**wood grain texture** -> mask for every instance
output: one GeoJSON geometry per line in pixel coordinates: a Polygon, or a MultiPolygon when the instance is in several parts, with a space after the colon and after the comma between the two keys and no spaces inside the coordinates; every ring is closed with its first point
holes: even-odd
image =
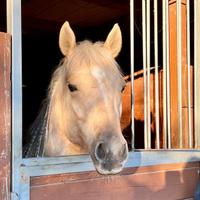
{"type": "MultiPolygon", "coordinates": [[[[177,31],[176,16],[177,18],[176,9],[177,3],[176,1],[172,3],[171,3],[169,7],[169,25],[170,29],[169,32],[170,42],[169,40],[170,52],[169,56],[170,64],[170,85],[171,97],[170,95],[171,101],[170,100],[171,110],[171,123],[172,143],[172,147],[175,148],[179,148],[179,141],[178,120],[178,84],[177,63],[177,31]]],[[[187,29],[186,20],[186,6],[184,0],[182,3],[182,38],[181,43],[182,41],[182,48],[181,46],[182,52],[181,57],[182,61],[182,107],[186,107],[187,105],[187,51],[187,33],[186,27],[187,29]]],[[[183,134],[184,136],[183,141],[186,141],[188,137],[184,132],[183,134]]],[[[188,143],[184,143],[184,148],[188,147],[188,143]]],[[[182,121],[186,122],[185,117],[182,121]]],[[[183,126],[185,126],[184,123],[183,126]]],[[[184,117],[186,116],[185,114],[184,117]]]]}
{"type": "Polygon", "coordinates": [[[59,198],[59,200],[66,199],[75,200],[73,199],[92,200],[98,199],[101,200],[116,200],[120,199],[127,200],[134,199],[138,200],[157,199],[168,200],[192,198],[195,190],[198,178],[199,163],[181,163],[179,164],[173,164],[154,166],[133,168],[125,169],[121,174],[112,176],[104,176],[100,175],[95,172],[67,174],[39,177],[32,178],[31,183],[31,200],[42,200],[46,199],[50,200],[59,198]]]}
{"type": "Polygon", "coordinates": [[[6,200],[10,199],[10,165],[11,143],[11,91],[10,73],[11,57],[11,39],[10,35],[9,35],[5,33],[0,33],[0,199],[2,200],[6,200]]]}

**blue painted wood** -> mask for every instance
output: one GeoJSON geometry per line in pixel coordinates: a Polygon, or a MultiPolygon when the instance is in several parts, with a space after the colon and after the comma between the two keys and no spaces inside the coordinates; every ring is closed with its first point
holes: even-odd
{"type": "MultiPolygon", "coordinates": [[[[77,162],[91,162],[91,159],[89,155],[76,155],[78,156],[54,157],[45,157],[31,158],[27,158],[22,160],[22,165],[28,166],[43,165],[63,164],[77,162]]],[[[130,158],[131,159],[135,156],[139,157],[139,155],[141,155],[145,156],[146,153],[147,157],[151,155],[152,156],[151,158],[152,160],[155,156],[157,159],[158,155],[158,154],[168,156],[164,159],[167,160],[168,158],[169,162],[172,157],[176,157],[177,154],[181,156],[181,160],[185,161],[188,157],[192,157],[190,155],[194,155],[193,157],[199,157],[200,151],[200,150],[190,150],[192,149],[186,150],[179,150],[173,149],[175,150],[169,149],[171,150],[137,150],[130,152],[129,153],[129,158],[128,163],[130,162],[130,158]]],[[[146,165],[149,165],[147,164],[149,163],[145,162],[146,165]]],[[[133,158],[135,159],[137,157],[133,158]]]]}
{"type": "Polygon", "coordinates": [[[200,200],[200,180],[199,180],[196,191],[195,192],[194,196],[194,200],[200,200]]]}
{"type": "MultiPolygon", "coordinates": [[[[62,157],[54,158],[24,159],[22,168],[24,173],[30,176],[35,176],[46,175],[66,173],[79,172],[96,170],[95,169],[89,155],[83,155],[81,156],[76,156],[62,157]]],[[[187,150],[165,150],[161,151],[144,151],[130,152],[128,160],[125,167],[132,167],[147,166],[163,164],[182,163],[200,161],[200,151],[195,150],[191,151],[187,150]]]]}
{"type": "Polygon", "coordinates": [[[29,200],[30,198],[30,176],[27,175],[22,173],[21,176],[20,182],[20,186],[19,199],[22,200],[29,200]]]}
{"type": "Polygon", "coordinates": [[[11,198],[14,199],[19,196],[20,190],[21,184],[20,186],[20,181],[21,177],[20,168],[22,161],[22,51],[21,44],[22,46],[21,39],[21,0],[7,0],[7,31],[11,34],[12,38],[12,78],[12,134],[12,193],[11,198]]]}

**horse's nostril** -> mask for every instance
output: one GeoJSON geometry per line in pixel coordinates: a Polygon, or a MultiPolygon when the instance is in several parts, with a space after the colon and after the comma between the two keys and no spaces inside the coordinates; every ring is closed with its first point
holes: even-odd
{"type": "Polygon", "coordinates": [[[104,143],[99,143],[96,147],[95,152],[95,156],[97,160],[104,160],[106,156],[106,147],[104,143]]]}

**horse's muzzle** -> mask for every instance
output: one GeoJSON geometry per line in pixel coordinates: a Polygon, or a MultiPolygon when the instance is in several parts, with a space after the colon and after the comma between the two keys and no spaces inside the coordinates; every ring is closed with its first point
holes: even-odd
{"type": "Polygon", "coordinates": [[[100,174],[115,174],[120,172],[123,168],[128,156],[128,149],[127,144],[123,136],[119,136],[106,134],[107,135],[102,135],[99,141],[93,146],[94,148],[91,155],[92,158],[95,166],[97,170],[100,174]]]}

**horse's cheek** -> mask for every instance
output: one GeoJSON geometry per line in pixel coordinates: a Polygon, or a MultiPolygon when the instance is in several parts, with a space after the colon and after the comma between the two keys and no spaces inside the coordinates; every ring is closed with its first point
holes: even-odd
{"type": "Polygon", "coordinates": [[[115,102],[114,105],[115,110],[116,114],[117,117],[118,115],[118,118],[121,118],[122,112],[122,101],[120,96],[118,97],[113,101],[115,102]]]}
{"type": "Polygon", "coordinates": [[[121,119],[122,113],[122,103],[120,101],[119,110],[119,115],[121,119]]]}
{"type": "Polygon", "coordinates": [[[72,102],[72,109],[77,117],[79,118],[77,119],[81,119],[80,120],[84,118],[84,110],[82,106],[75,102],[72,102]]]}

